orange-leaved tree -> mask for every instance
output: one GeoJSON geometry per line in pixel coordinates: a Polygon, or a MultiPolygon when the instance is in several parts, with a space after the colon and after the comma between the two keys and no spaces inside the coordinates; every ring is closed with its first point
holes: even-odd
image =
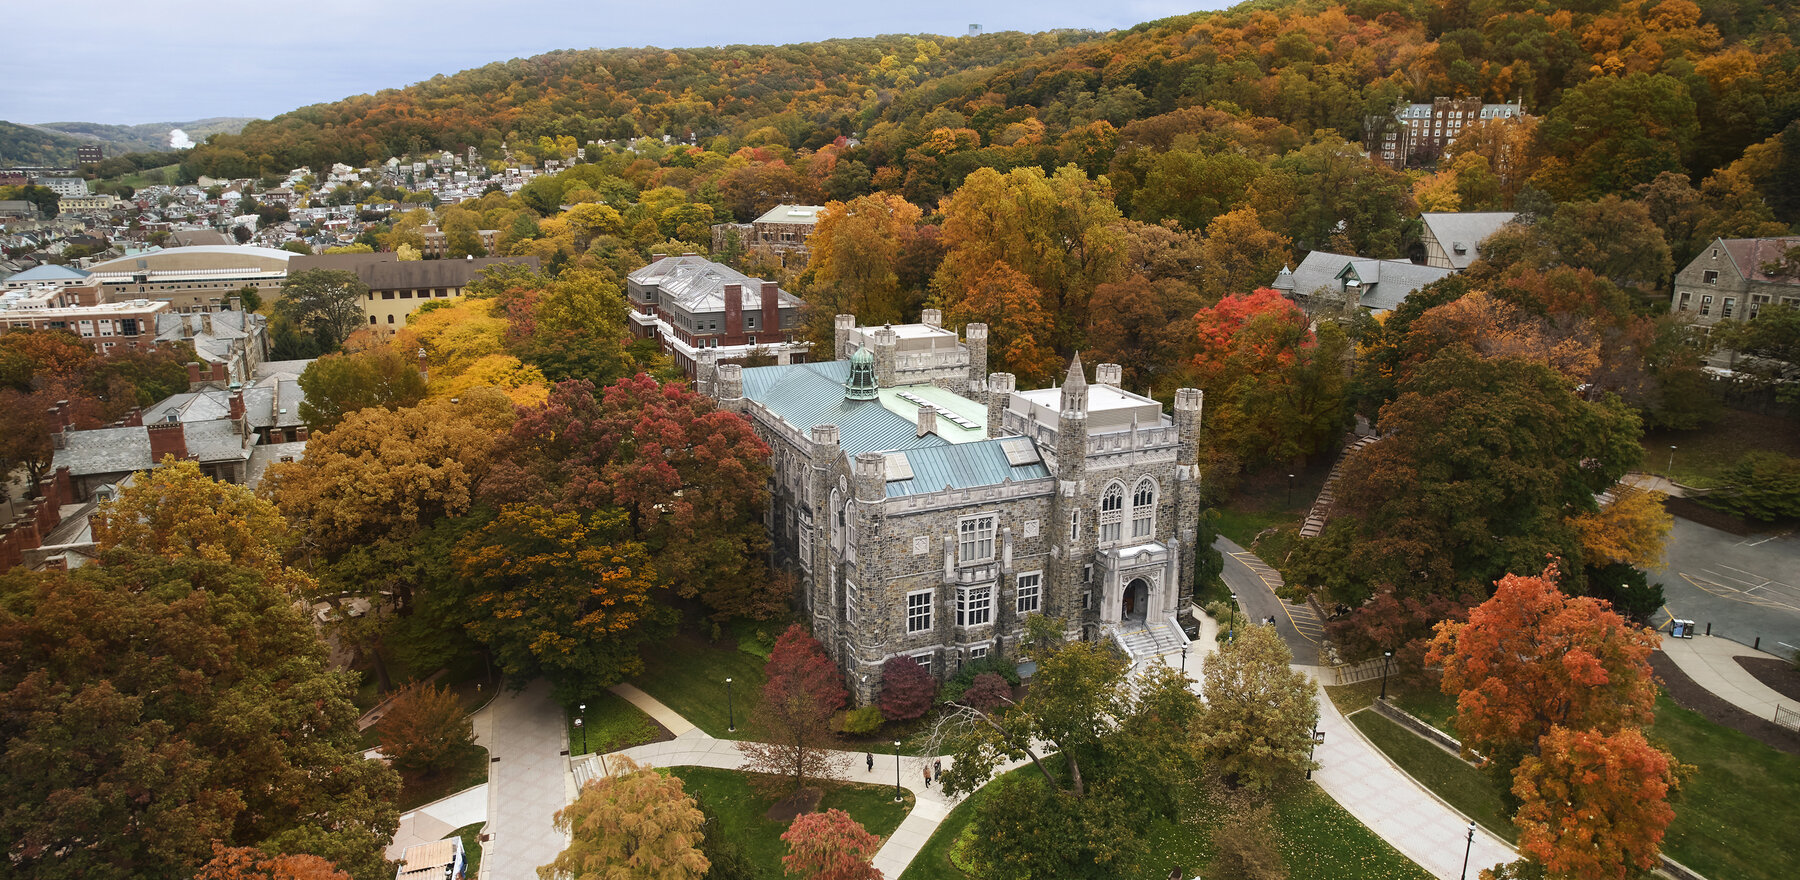
{"type": "Polygon", "coordinates": [[[882,842],[844,811],[835,808],[822,812],[805,813],[797,817],[780,838],[789,845],[789,853],[782,860],[786,873],[801,880],[881,880],[882,873],[870,863],[882,842]]]}
{"type": "Polygon", "coordinates": [[[351,876],[330,861],[313,855],[284,855],[271,856],[253,847],[228,847],[215,840],[213,847],[214,856],[194,876],[194,880],[351,880],[351,876]]]}
{"type": "Polygon", "coordinates": [[[1554,562],[1539,575],[1505,575],[1492,598],[1471,610],[1467,622],[1441,622],[1426,659],[1443,667],[1442,690],[1459,699],[1455,723],[1467,748],[1483,751],[1504,769],[1537,750],[1540,739],[1554,727],[1610,733],[1650,721],[1657,691],[1647,658],[1657,643],[1654,632],[1629,622],[1598,599],[1566,596],[1557,587],[1558,571],[1554,562]]]}
{"type": "Polygon", "coordinates": [[[1521,830],[1520,850],[1555,876],[1587,880],[1623,880],[1635,870],[1655,868],[1660,843],[1674,815],[1667,798],[1688,768],[1678,764],[1670,754],[1650,744],[1637,728],[1624,728],[1610,733],[1554,727],[1541,740],[1538,755],[1524,759],[1515,773],[1513,792],[1523,803],[1513,821],[1521,830]]]}

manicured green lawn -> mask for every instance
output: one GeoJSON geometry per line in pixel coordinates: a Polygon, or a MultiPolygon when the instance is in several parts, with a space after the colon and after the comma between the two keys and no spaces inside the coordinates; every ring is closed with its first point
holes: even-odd
{"type": "Polygon", "coordinates": [[[577,756],[590,753],[607,753],[655,741],[663,733],[650,717],[624,699],[609,692],[604,692],[588,701],[582,728],[575,728],[575,713],[571,713],[568,718],[571,755],[577,756]]]}
{"type": "MultiPolygon", "coordinates": [[[[1456,699],[1429,685],[1415,685],[1397,677],[1390,677],[1387,693],[1391,704],[1440,729],[1455,735],[1455,728],[1451,720],[1456,712],[1456,699]]],[[[1376,679],[1351,685],[1326,687],[1326,691],[1339,710],[1346,715],[1369,705],[1375,700],[1381,689],[1380,679],[1376,679]]]]}
{"type": "MultiPolygon", "coordinates": [[[[1276,805],[1276,822],[1283,835],[1281,850],[1293,880],[1431,880],[1428,873],[1391,847],[1347,813],[1318,788],[1309,785],[1286,794],[1276,805]]],[[[1172,867],[1181,867],[1184,877],[1205,876],[1213,854],[1210,830],[1217,817],[1216,807],[1204,807],[1194,823],[1158,822],[1146,831],[1149,853],[1134,876],[1146,880],[1166,880],[1172,867]]],[[[950,813],[898,880],[970,880],[948,860],[951,847],[970,822],[983,793],[977,792],[950,813]]]]}
{"type": "Polygon", "coordinates": [[[445,838],[457,836],[462,838],[464,848],[466,867],[464,876],[472,878],[477,877],[481,856],[481,851],[480,833],[486,822],[479,822],[458,828],[445,838]]]}
{"type": "MultiPolygon", "coordinates": [[[[788,848],[779,838],[789,824],[766,819],[765,814],[775,801],[760,794],[750,785],[748,774],[736,771],[694,767],[676,767],[668,771],[683,781],[686,790],[701,799],[724,829],[725,836],[739,844],[750,861],[762,868],[767,877],[785,877],[780,863],[788,848]]],[[[827,785],[818,810],[837,808],[847,812],[871,833],[884,838],[894,832],[914,805],[913,795],[907,792],[903,803],[894,803],[891,788],[858,784],[827,785]]]]}
{"type": "MultiPolygon", "coordinates": [[[[1696,768],[1673,800],[1675,814],[1662,848],[1672,858],[1712,880],[1785,880],[1800,876],[1800,848],[1792,844],[1800,810],[1793,793],[1800,792],[1800,757],[1784,754],[1678,706],[1664,697],[1658,699],[1655,722],[1646,732],[1652,741],[1670,750],[1678,760],[1696,768]]],[[[1416,779],[1484,825],[1510,839],[1517,838],[1509,817],[1500,812],[1501,792],[1488,777],[1387,720],[1366,711],[1351,719],[1375,744],[1416,779]]],[[[1350,688],[1330,688],[1334,700],[1341,706],[1356,699],[1350,688]]],[[[1414,715],[1427,716],[1409,706],[1414,715]]]]}
{"type": "Polygon", "coordinates": [[[1516,843],[1517,830],[1499,792],[1488,777],[1466,762],[1371,710],[1357,713],[1348,719],[1372,742],[1417,780],[1453,806],[1499,836],[1516,843]]]}
{"type": "Polygon", "coordinates": [[[1725,417],[1716,424],[1692,431],[1657,431],[1648,433],[1643,437],[1644,457],[1640,469],[1661,476],[1668,474],[1673,446],[1673,476],[1676,482],[1698,488],[1717,486],[1723,482],[1727,470],[1747,451],[1768,450],[1792,456],[1800,456],[1800,437],[1792,429],[1791,423],[1778,418],[1751,412],[1728,410],[1725,417]]]}
{"type": "Polygon", "coordinates": [[[645,671],[634,680],[636,685],[714,737],[740,739],[755,738],[747,720],[765,681],[763,659],[738,650],[730,640],[715,644],[695,634],[684,632],[644,651],[645,671]],[[728,732],[728,709],[735,718],[738,729],[736,733],[728,732]],[[726,678],[733,678],[729,707],[726,678]]]}
{"type": "Polygon", "coordinates": [[[411,777],[402,774],[402,787],[395,806],[402,812],[408,811],[487,781],[490,761],[487,750],[475,745],[469,745],[456,756],[455,762],[445,770],[432,775],[411,777]]]}
{"type": "Polygon", "coordinates": [[[1244,548],[1251,546],[1257,534],[1266,529],[1297,525],[1305,515],[1281,511],[1230,509],[1220,509],[1216,523],[1218,532],[1244,548]]]}

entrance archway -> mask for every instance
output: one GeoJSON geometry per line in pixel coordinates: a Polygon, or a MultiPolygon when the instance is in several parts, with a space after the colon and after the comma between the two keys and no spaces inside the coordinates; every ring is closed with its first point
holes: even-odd
{"type": "Polygon", "coordinates": [[[1123,592],[1121,619],[1143,621],[1146,617],[1148,606],[1148,596],[1149,586],[1147,581],[1143,578],[1134,578],[1128,583],[1123,592]]]}

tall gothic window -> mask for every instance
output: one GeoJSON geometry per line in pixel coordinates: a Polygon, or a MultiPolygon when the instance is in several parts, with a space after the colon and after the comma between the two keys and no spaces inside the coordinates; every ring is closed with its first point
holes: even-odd
{"type": "Polygon", "coordinates": [[[1135,539],[1147,539],[1153,536],[1155,531],[1156,501],[1156,483],[1147,476],[1137,484],[1133,498],[1131,535],[1135,539]]]}
{"type": "Polygon", "coordinates": [[[1124,487],[1118,483],[1113,483],[1107,487],[1102,498],[1099,523],[1099,539],[1102,544],[1120,541],[1122,531],[1124,496],[1124,487]]]}

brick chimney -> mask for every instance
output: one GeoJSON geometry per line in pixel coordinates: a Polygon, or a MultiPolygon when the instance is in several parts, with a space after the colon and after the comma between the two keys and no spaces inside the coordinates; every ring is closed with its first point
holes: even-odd
{"type": "Polygon", "coordinates": [[[160,463],[165,455],[172,455],[179,460],[188,458],[188,452],[185,441],[185,430],[183,425],[172,413],[167,421],[146,426],[150,447],[152,462],[160,463]]]}
{"type": "Polygon", "coordinates": [[[737,283],[726,283],[723,289],[723,293],[725,317],[724,333],[728,340],[727,344],[733,344],[729,341],[742,335],[742,285],[737,283]]]}
{"type": "Polygon", "coordinates": [[[198,386],[201,382],[201,365],[196,362],[189,362],[186,366],[190,386],[198,386]]]}
{"type": "Polygon", "coordinates": [[[298,442],[309,442],[310,432],[307,426],[302,425],[297,428],[296,436],[298,442]]]}
{"type": "Polygon", "coordinates": [[[779,288],[777,283],[765,281],[761,286],[761,315],[760,330],[770,335],[770,341],[778,341],[777,335],[781,329],[779,309],[780,305],[779,288]]]}
{"type": "Polygon", "coordinates": [[[229,400],[229,417],[234,420],[243,419],[246,412],[246,408],[241,389],[233,391],[229,400]]]}

